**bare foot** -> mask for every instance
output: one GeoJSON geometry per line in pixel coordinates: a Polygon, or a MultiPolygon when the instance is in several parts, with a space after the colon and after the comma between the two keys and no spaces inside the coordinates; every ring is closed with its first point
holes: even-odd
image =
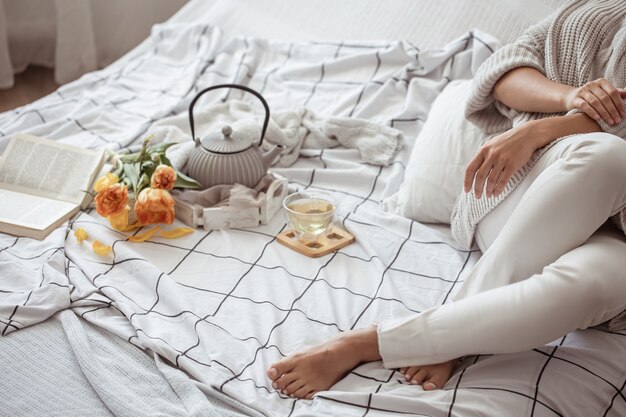
{"type": "Polygon", "coordinates": [[[458,361],[456,359],[450,361],[432,365],[405,367],[407,368],[400,368],[399,371],[404,374],[406,381],[412,384],[421,384],[424,390],[428,391],[442,388],[449,378],[458,361]]]}
{"type": "Polygon", "coordinates": [[[266,375],[272,380],[272,386],[286,395],[297,398],[311,399],[316,392],[327,390],[361,362],[380,360],[378,349],[377,335],[375,326],[367,329],[345,332],[337,338],[329,342],[290,356],[271,365],[266,375]]]}

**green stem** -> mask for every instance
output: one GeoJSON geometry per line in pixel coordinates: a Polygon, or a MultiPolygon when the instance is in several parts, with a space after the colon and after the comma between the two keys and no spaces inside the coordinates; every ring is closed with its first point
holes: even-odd
{"type": "Polygon", "coordinates": [[[140,164],[144,161],[147,154],[147,146],[149,142],[153,136],[151,134],[144,139],[140,153],[139,160],[140,164]]]}

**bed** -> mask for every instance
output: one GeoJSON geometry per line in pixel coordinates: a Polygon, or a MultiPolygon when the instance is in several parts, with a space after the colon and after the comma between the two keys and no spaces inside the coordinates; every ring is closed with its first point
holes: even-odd
{"type": "MultiPolygon", "coordinates": [[[[519,354],[466,356],[442,390],[428,392],[406,383],[401,374],[376,362],[360,365],[328,391],[317,394],[313,400],[295,400],[274,391],[264,374],[269,364],[286,355],[331,338],[339,332],[367,326],[393,316],[409,315],[449,301],[481,254],[477,248],[463,249],[454,242],[446,225],[423,224],[381,211],[380,202],[398,190],[412,146],[435,97],[451,79],[467,78],[500,43],[514,39],[524,28],[548,14],[559,1],[533,1],[530,7],[513,1],[445,1],[345,2],[205,1],[195,0],[164,24],[155,26],[149,39],[109,67],[86,75],[34,103],[0,115],[0,145],[5,145],[13,133],[24,132],[84,147],[123,150],[140,142],[160,120],[184,114],[195,93],[206,86],[227,82],[242,83],[262,92],[274,112],[303,105],[322,115],[356,116],[399,129],[404,135],[404,147],[387,167],[365,164],[355,149],[303,149],[296,164],[273,170],[288,179],[292,188],[330,191],[339,200],[338,222],[357,238],[355,243],[319,259],[306,259],[277,243],[275,236],[287,226],[279,213],[269,224],[247,229],[199,231],[172,242],[156,237],[138,245],[127,241],[127,235],[113,230],[94,211],[86,210],[41,242],[0,234],[0,355],[1,415],[26,415],[33,403],[50,401],[33,382],[41,372],[55,374],[54,361],[37,356],[39,350],[70,343],[89,384],[98,385],[88,373],[99,374],[107,368],[97,356],[80,356],[74,332],[77,320],[91,327],[85,340],[116,346],[106,351],[110,369],[139,362],[115,360],[115,355],[135,355],[136,346],[151,354],[175,391],[190,380],[209,400],[206,408],[228,405],[228,412],[192,410],[199,397],[178,395],[188,406],[182,415],[347,416],[626,416],[625,334],[596,329],[574,332],[545,346],[519,354]],[[76,242],[70,230],[77,227],[86,228],[93,237],[114,247],[113,256],[104,260],[76,242]],[[29,330],[66,331],[66,338],[52,338],[29,356],[23,352],[29,330]],[[49,322],[52,315],[61,316],[62,326],[49,322]],[[108,333],[122,341],[105,342],[108,333]]],[[[124,390],[133,391],[135,381],[112,395],[95,390],[109,410],[100,415],[122,415],[124,390]]],[[[53,405],[39,408],[41,415],[52,415],[53,405]]],[[[81,415],[83,409],[67,411],[63,415],[81,415]]],[[[149,401],[138,408],[148,414],[149,401]]]]}

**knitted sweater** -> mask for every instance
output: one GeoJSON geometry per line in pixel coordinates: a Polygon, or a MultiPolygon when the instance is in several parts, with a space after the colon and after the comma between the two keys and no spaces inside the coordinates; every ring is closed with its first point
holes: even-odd
{"type": "MultiPolygon", "coordinates": [[[[504,74],[517,67],[532,67],[544,73],[547,78],[558,83],[579,87],[592,80],[603,77],[617,87],[626,87],[626,0],[574,0],[564,5],[551,16],[530,28],[518,40],[499,49],[483,63],[475,75],[473,91],[466,108],[466,117],[489,134],[501,133],[525,122],[564,114],[529,113],[515,110],[495,100],[492,93],[495,85],[504,74]]],[[[475,199],[472,193],[463,193],[456,201],[451,220],[452,233],[456,240],[466,248],[471,246],[477,224],[515,189],[543,153],[557,142],[552,143],[536,151],[526,165],[514,174],[501,194],[497,197],[487,198],[484,192],[480,199],[475,199]]],[[[626,120],[612,127],[601,121],[600,126],[604,131],[626,139],[626,120]]],[[[612,218],[622,230],[626,230],[626,208],[612,218]]]]}

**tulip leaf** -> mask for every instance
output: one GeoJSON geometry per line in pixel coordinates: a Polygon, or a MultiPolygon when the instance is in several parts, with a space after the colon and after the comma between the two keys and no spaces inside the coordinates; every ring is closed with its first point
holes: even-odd
{"type": "Polygon", "coordinates": [[[130,181],[130,185],[132,188],[136,196],[138,191],[138,186],[140,174],[140,168],[139,163],[125,163],[123,166],[123,171],[126,178],[130,181]]]}
{"type": "Polygon", "coordinates": [[[157,153],[163,153],[170,147],[178,143],[176,142],[165,142],[155,145],[151,146],[147,148],[147,152],[150,154],[157,153]]]}
{"type": "MultiPolygon", "coordinates": [[[[178,142],[169,142],[161,143],[151,146],[147,146],[153,136],[149,136],[143,140],[141,150],[135,153],[118,155],[118,164],[114,172],[120,179],[124,183],[137,195],[144,188],[150,186],[152,176],[156,170],[158,165],[162,164],[172,167],[171,161],[166,156],[166,150],[178,142]]],[[[191,189],[200,188],[200,184],[191,178],[177,171],[177,179],[174,185],[175,188],[189,188],[191,189]]]]}
{"type": "Polygon", "coordinates": [[[198,182],[187,176],[178,171],[176,171],[177,178],[175,183],[174,184],[174,188],[184,188],[193,189],[200,188],[200,184],[198,182]]]}
{"type": "MultiPolygon", "coordinates": [[[[174,167],[173,166],[170,160],[166,156],[165,154],[161,154],[163,155],[159,155],[160,159],[160,163],[163,164],[174,167]]],[[[177,172],[178,174],[178,171],[177,172]]]]}
{"type": "Polygon", "coordinates": [[[122,162],[118,160],[117,165],[113,173],[115,175],[119,178],[122,176],[123,168],[123,164],[122,162]]]}
{"type": "Polygon", "coordinates": [[[147,173],[143,173],[140,177],[137,186],[137,192],[139,192],[145,187],[150,185],[150,176],[147,175],[147,173]]]}

